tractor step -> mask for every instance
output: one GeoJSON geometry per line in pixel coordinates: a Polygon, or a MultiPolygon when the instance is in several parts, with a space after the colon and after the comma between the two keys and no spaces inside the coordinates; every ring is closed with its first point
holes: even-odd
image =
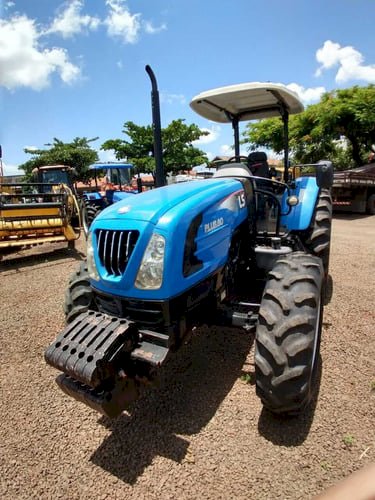
{"type": "Polygon", "coordinates": [[[240,327],[249,330],[255,327],[258,319],[259,306],[260,306],[258,302],[247,300],[233,300],[232,300],[222,304],[219,309],[221,312],[223,318],[226,323],[234,327],[240,327]]]}

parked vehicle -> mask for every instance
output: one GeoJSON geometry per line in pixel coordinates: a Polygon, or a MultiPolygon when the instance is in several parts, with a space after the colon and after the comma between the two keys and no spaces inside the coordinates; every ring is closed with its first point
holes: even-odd
{"type": "Polygon", "coordinates": [[[116,202],[121,200],[142,190],[142,186],[136,188],[132,183],[132,175],[133,165],[129,163],[113,162],[99,162],[90,166],[89,169],[95,171],[95,188],[88,191],[83,191],[82,198],[83,214],[82,212],[83,227],[86,235],[96,216],[105,208],[116,202]]]}
{"type": "Polygon", "coordinates": [[[94,219],[87,237],[87,261],[72,275],[65,297],[66,327],[46,350],[45,361],[63,373],[57,377],[57,383],[65,393],[110,417],[116,416],[135,398],[142,383],[153,381],[162,366],[181,344],[188,330],[203,323],[230,325],[247,330],[255,329],[255,368],[256,390],[264,406],[275,413],[296,413],[304,411],[311,400],[318,383],[317,373],[324,304],[329,300],[327,292],[331,228],[331,189],[333,174],[332,164],[324,160],[316,164],[316,175],[289,179],[287,135],[289,114],[301,112],[303,107],[296,94],[283,85],[270,83],[246,83],[206,91],[193,98],[191,106],[198,114],[212,121],[231,124],[234,131],[235,156],[219,168],[211,179],[170,185],[132,196],[106,209],[94,219]],[[284,182],[253,176],[247,165],[247,158],[240,157],[239,122],[282,115],[285,134],[284,182]]]}
{"type": "Polygon", "coordinates": [[[363,166],[345,171],[341,171],[335,172],[333,181],[332,192],[333,210],[338,212],[342,211],[362,213],[375,214],[375,163],[371,163],[363,166]]]}
{"type": "Polygon", "coordinates": [[[67,241],[69,248],[74,248],[75,241],[80,235],[80,210],[75,190],[71,180],[72,168],[64,165],[52,165],[48,166],[42,166],[34,170],[34,182],[0,183],[0,255],[16,249],[41,243],[67,241]]]}

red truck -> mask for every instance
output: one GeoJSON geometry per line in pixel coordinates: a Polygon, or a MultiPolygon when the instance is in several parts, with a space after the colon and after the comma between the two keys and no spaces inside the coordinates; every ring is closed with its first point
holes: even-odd
{"type": "Polygon", "coordinates": [[[364,213],[375,215],[375,163],[370,163],[360,167],[344,171],[335,172],[332,189],[333,211],[342,211],[364,213]]]}

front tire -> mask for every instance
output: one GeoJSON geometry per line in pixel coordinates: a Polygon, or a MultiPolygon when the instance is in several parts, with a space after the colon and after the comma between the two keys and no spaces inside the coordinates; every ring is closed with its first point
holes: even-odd
{"type": "Polygon", "coordinates": [[[332,217],[332,201],[331,194],[329,189],[321,189],[317,200],[313,217],[311,223],[304,236],[303,242],[307,250],[314,255],[318,256],[322,259],[325,275],[328,277],[330,248],[332,217]]]}
{"type": "Polygon", "coordinates": [[[256,391],[265,407],[275,413],[290,413],[294,414],[302,412],[310,402],[315,390],[322,320],[322,303],[321,298],[323,278],[323,271],[321,259],[315,256],[301,252],[295,252],[279,259],[270,273],[262,298],[256,332],[255,350],[256,391]]]}
{"type": "Polygon", "coordinates": [[[82,217],[84,233],[87,236],[90,227],[93,221],[102,210],[101,206],[95,205],[89,205],[91,204],[84,206],[82,210],[82,217]]]}
{"type": "Polygon", "coordinates": [[[92,289],[90,285],[89,276],[86,262],[82,262],[76,272],[71,275],[68,286],[65,293],[64,311],[66,319],[66,323],[70,323],[80,314],[85,312],[90,309],[93,310],[97,310],[93,297],[92,289]]]}

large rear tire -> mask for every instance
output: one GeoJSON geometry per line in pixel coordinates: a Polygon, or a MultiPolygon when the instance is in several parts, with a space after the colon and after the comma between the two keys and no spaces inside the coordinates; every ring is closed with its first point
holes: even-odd
{"type": "Polygon", "coordinates": [[[92,291],[90,284],[88,271],[86,262],[82,262],[76,272],[71,275],[65,294],[64,310],[67,324],[71,322],[80,314],[85,312],[90,309],[93,310],[97,310],[96,304],[95,304],[92,291]]]}
{"type": "Polygon", "coordinates": [[[275,413],[301,413],[311,401],[316,384],[322,320],[322,304],[321,297],[323,277],[323,271],[321,259],[315,256],[301,252],[295,252],[279,259],[269,274],[269,278],[264,291],[259,312],[259,317],[256,331],[255,352],[256,391],[266,408],[275,413]]]}

